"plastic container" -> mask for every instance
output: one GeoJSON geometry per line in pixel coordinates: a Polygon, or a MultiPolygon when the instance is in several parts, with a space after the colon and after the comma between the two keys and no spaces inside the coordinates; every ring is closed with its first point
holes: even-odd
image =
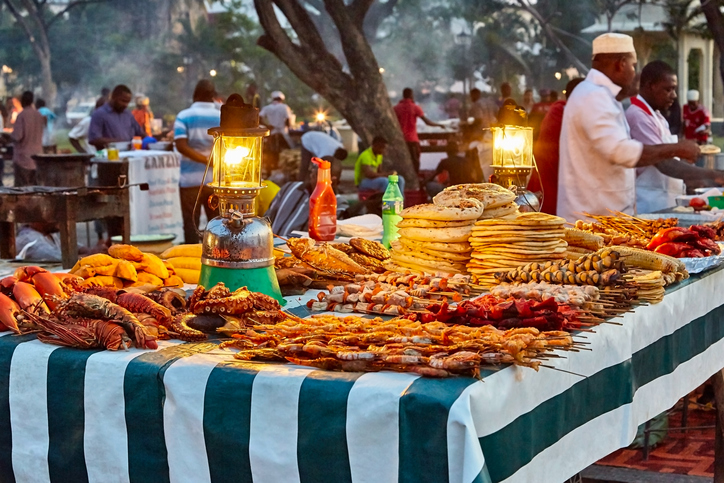
{"type": "Polygon", "coordinates": [[[142,149],[143,141],[141,137],[139,136],[135,136],[132,141],[132,144],[133,150],[140,150],[142,149]]]}
{"type": "Polygon", "coordinates": [[[709,205],[713,208],[720,208],[720,209],[724,208],[724,196],[710,196],[709,198],[708,196],[708,201],[709,205]]]}
{"type": "Polygon", "coordinates": [[[329,241],[334,240],[336,232],[337,218],[336,219],[337,206],[336,197],[332,188],[331,181],[331,164],[327,161],[315,157],[311,159],[318,167],[317,184],[310,198],[309,205],[309,237],[318,241],[329,241]]]}
{"type": "Polygon", "coordinates": [[[399,180],[398,175],[388,175],[388,185],[382,199],[383,238],[382,242],[385,247],[389,248],[391,242],[398,238],[398,229],[396,225],[402,220],[401,214],[404,204],[404,198],[399,188],[398,183],[399,180]]]}

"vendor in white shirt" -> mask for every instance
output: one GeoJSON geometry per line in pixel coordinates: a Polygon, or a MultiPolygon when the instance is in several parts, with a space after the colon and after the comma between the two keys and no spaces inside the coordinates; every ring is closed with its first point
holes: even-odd
{"type": "MultiPolygon", "coordinates": [[[[653,61],[646,65],[641,72],[639,95],[631,99],[631,105],[626,112],[626,117],[630,127],[631,137],[647,145],[653,145],[677,142],[677,136],[671,134],[668,123],[661,113],[670,108],[677,96],[677,76],[673,68],[663,61],[653,61]]],[[[685,183],[689,185],[706,186],[721,185],[724,180],[724,172],[696,167],[672,157],[654,165],[636,169],[636,207],[638,213],[649,213],[671,207],[676,206],[676,197],[686,193],[685,183]]]]}
{"type": "Polygon", "coordinates": [[[308,176],[309,167],[312,157],[322,158],[331,156],[343,162],[347,158],[348,154],[341,142],[335,139],[330,135],[322,131],[309,131],[301,136],[301,143],[302,147],[300,167],[297,180],[302,181],[306,180],[308,176]]]}
{"type": "Polygon", "coordinates": [[[654,165],[677,156],[693,162],[699,154],[699,147],[691,141],[681,141],[675,144],[646,145],[631,138],[623,107],[616,96],[634,81],[637,60],[632,37],[623,34],[607,33],[594,39],[592,68],[583,82],[579,84],[569,99],[564,112],[560,142],[559,188],[557,214],[572,222],[583,217],[582,212],[602,215],[609,214],[611,209],[633,215],[635,209],[635,168],[654,165]]]}

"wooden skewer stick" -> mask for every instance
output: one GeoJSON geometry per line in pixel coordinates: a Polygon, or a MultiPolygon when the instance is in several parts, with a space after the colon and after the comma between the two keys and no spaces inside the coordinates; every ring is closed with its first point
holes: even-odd
{"type": "Polygon", "coordinates": [[[587,378],[587,376],[570,371],[558,368],[557,367],[540,364],[540,367],[550,368],[551,369],[566,373],[577,376],[583,378],[587,378]]]}

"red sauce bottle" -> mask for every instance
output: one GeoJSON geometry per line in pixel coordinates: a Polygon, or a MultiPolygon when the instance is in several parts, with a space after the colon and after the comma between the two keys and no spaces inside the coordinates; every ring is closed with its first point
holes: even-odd
{"type": "Polygon", "coordinates": [[[318,167],[317,184],[310,198],[309,205],[309,237],[318,241],[329,241],[334,240],[336,232],[336,226],[337,222],[336,215],[337,208],[336,197],[332,188],[331,179],[331,164],[327,161],[315,157],[311,159],[318,167]]]}

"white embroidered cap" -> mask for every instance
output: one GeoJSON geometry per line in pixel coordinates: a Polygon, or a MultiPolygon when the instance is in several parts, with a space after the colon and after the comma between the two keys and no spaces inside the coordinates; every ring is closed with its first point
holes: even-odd
{"type": "Polygon", "coordinates": [[[689,90],[687,93],[687,101],[699,101],[700,98],[700,94],[698,90],[689,90]]]}
{"type": "Polygon", "coordinates": [[[605,33],[593,39],[593,56],[600,54],[635,53],[633,38],[628,35],[617,33],[605,33]]]}

